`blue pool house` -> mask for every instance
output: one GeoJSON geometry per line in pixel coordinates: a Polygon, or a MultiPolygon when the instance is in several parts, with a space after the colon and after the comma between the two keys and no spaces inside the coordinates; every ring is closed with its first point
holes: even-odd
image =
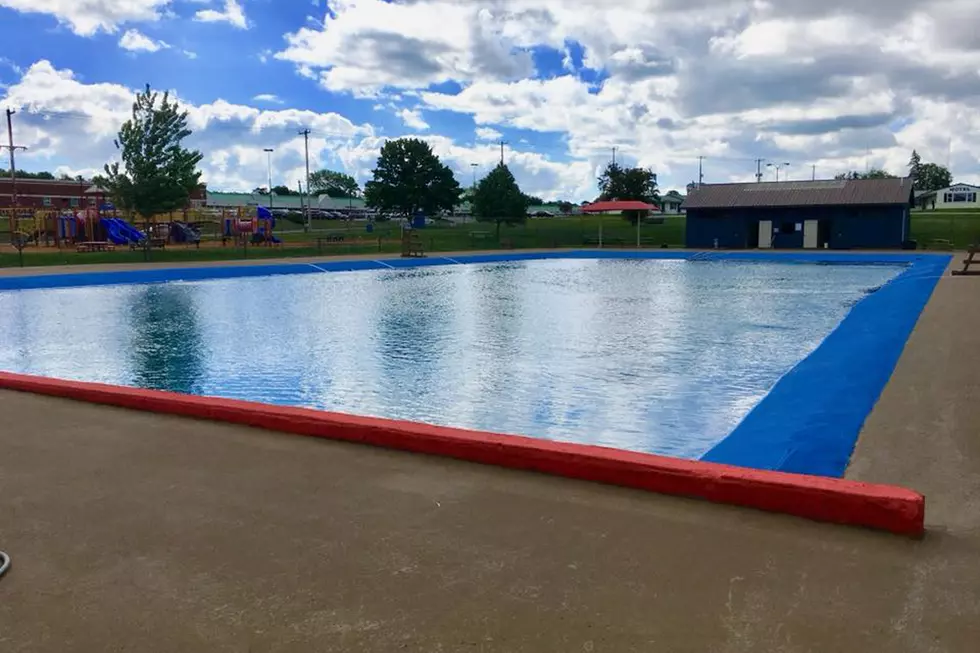
{"type": "Polygon", "coordinates": [[[886,179],[794,181],[721,184],[704,184],[691,190],[684,204],[687,215],[686,247],[701,249],[720,248],[729,249],[805,248],[812,249],[884,249],[908,246],[911,208],[913,204],[912,180],[908,178],[886,179]]]}

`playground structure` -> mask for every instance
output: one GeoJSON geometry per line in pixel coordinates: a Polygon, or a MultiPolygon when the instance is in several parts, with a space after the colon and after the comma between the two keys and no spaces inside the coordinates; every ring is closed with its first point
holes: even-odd
{"type": "Polygon", "coordinates": [[[145,246],[162,247],[169,244],[200,246],[203,232],[220,237],[223,245],[230,238],[237,238],[243,233],[248,233],[251,244],[277,245],[281,242],[274,234],[275,218],[266,208],[244,209],[191,209],[143,218],[128,219],[110,203],[96,207],[66,210],[0,209],[0,224],[9,225],[9,243],[17,242],[27,247],[79,247],[80,251],[106,251],[99,244],[134,248],[145,246]]]}
{"type": "Polygon", "coordinates": [[[274,231],[276,220],[268,208],[259,206],[256,210],[256,217],[244,215],[244,211],[239,210],[233,215],[224,215],[222,221],[222,245],[230,241],[243,246],[247,244],[272,246],[281,244],[281,240],[274,235],[274,231]]]}

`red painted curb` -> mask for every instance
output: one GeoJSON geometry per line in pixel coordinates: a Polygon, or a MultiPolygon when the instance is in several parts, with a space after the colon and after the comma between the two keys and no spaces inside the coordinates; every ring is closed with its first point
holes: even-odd
{"type": "Polygon", "coordinates": [[[0,372],[0,388],[42,394],[120,407],[239,424],[295,434],[341,440],[544,473],[784,513],[820,521],[869,527],[912,536],[924,534],[924,496],[906,488],[830,478],[767,471],[591,446],[313,410],[233,400],[0,372]]]}

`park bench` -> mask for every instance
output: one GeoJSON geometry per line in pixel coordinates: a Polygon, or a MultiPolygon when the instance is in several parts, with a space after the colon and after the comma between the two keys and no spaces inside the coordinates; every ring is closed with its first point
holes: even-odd
{"type": "Polygon", "coordinates": [[[928,248],[930,249],[951,251],[954,247],[952,241],[947,239],[933,239],[929,244],[928,248]]]}
{"type": "Polygon", "coordinates": [[[474,241],[481,240],[489,240],[493,238],[493,233],[485,231],[471,231],[468,235],[470,239],[474,241]]]}
{"type": "Polygon", "coordinates": [[[113,244],[105,241],[89,241],[85,242],[77,243],[76,247],[77,253],[102,252],[114,251],[115,247],[113,244]]]}
{"type": "Polygon", "coordinates": [[[980,254],[980,239],[978,239],[977,244],[971,245],[968,251],[968,257],[963,260],[963,266],[962,270],[956,270],[952,271],[952,274],[958,276],[980,276],[980,270],[970,270],[971,266],[980,266],[980,260],[975,259],[975,255],[980,254]]]}
{"type": "Polygon", "coordinates": [[[402,236],[402,257],[425,257],[424,250],[420,236],[412,230],[406,230],[402,236]]]}

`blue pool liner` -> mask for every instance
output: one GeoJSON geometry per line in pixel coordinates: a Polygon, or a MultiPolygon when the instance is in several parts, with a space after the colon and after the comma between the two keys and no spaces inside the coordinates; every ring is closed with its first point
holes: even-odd
{"type": "Polygon", "coordinates": [[[783,377],[731,433],[703,456],[702,460],[768,470],[837,477],[844,474],[864,422],[892,374],[908,338],[952,256],[939,254],[806,251],[790,252],[685,252],[666,250],[599,250],[552,252],[504,253],[381,259],[333,260],[311,263],[166,268],[0,277],[0,291],[229,279],[278,275],[389,269],[553,259],[641,259],[705,261],[729,261],[812,264],[902,265],[906,270],[855,305],[834,331],[809,355],[783,377]]]}

